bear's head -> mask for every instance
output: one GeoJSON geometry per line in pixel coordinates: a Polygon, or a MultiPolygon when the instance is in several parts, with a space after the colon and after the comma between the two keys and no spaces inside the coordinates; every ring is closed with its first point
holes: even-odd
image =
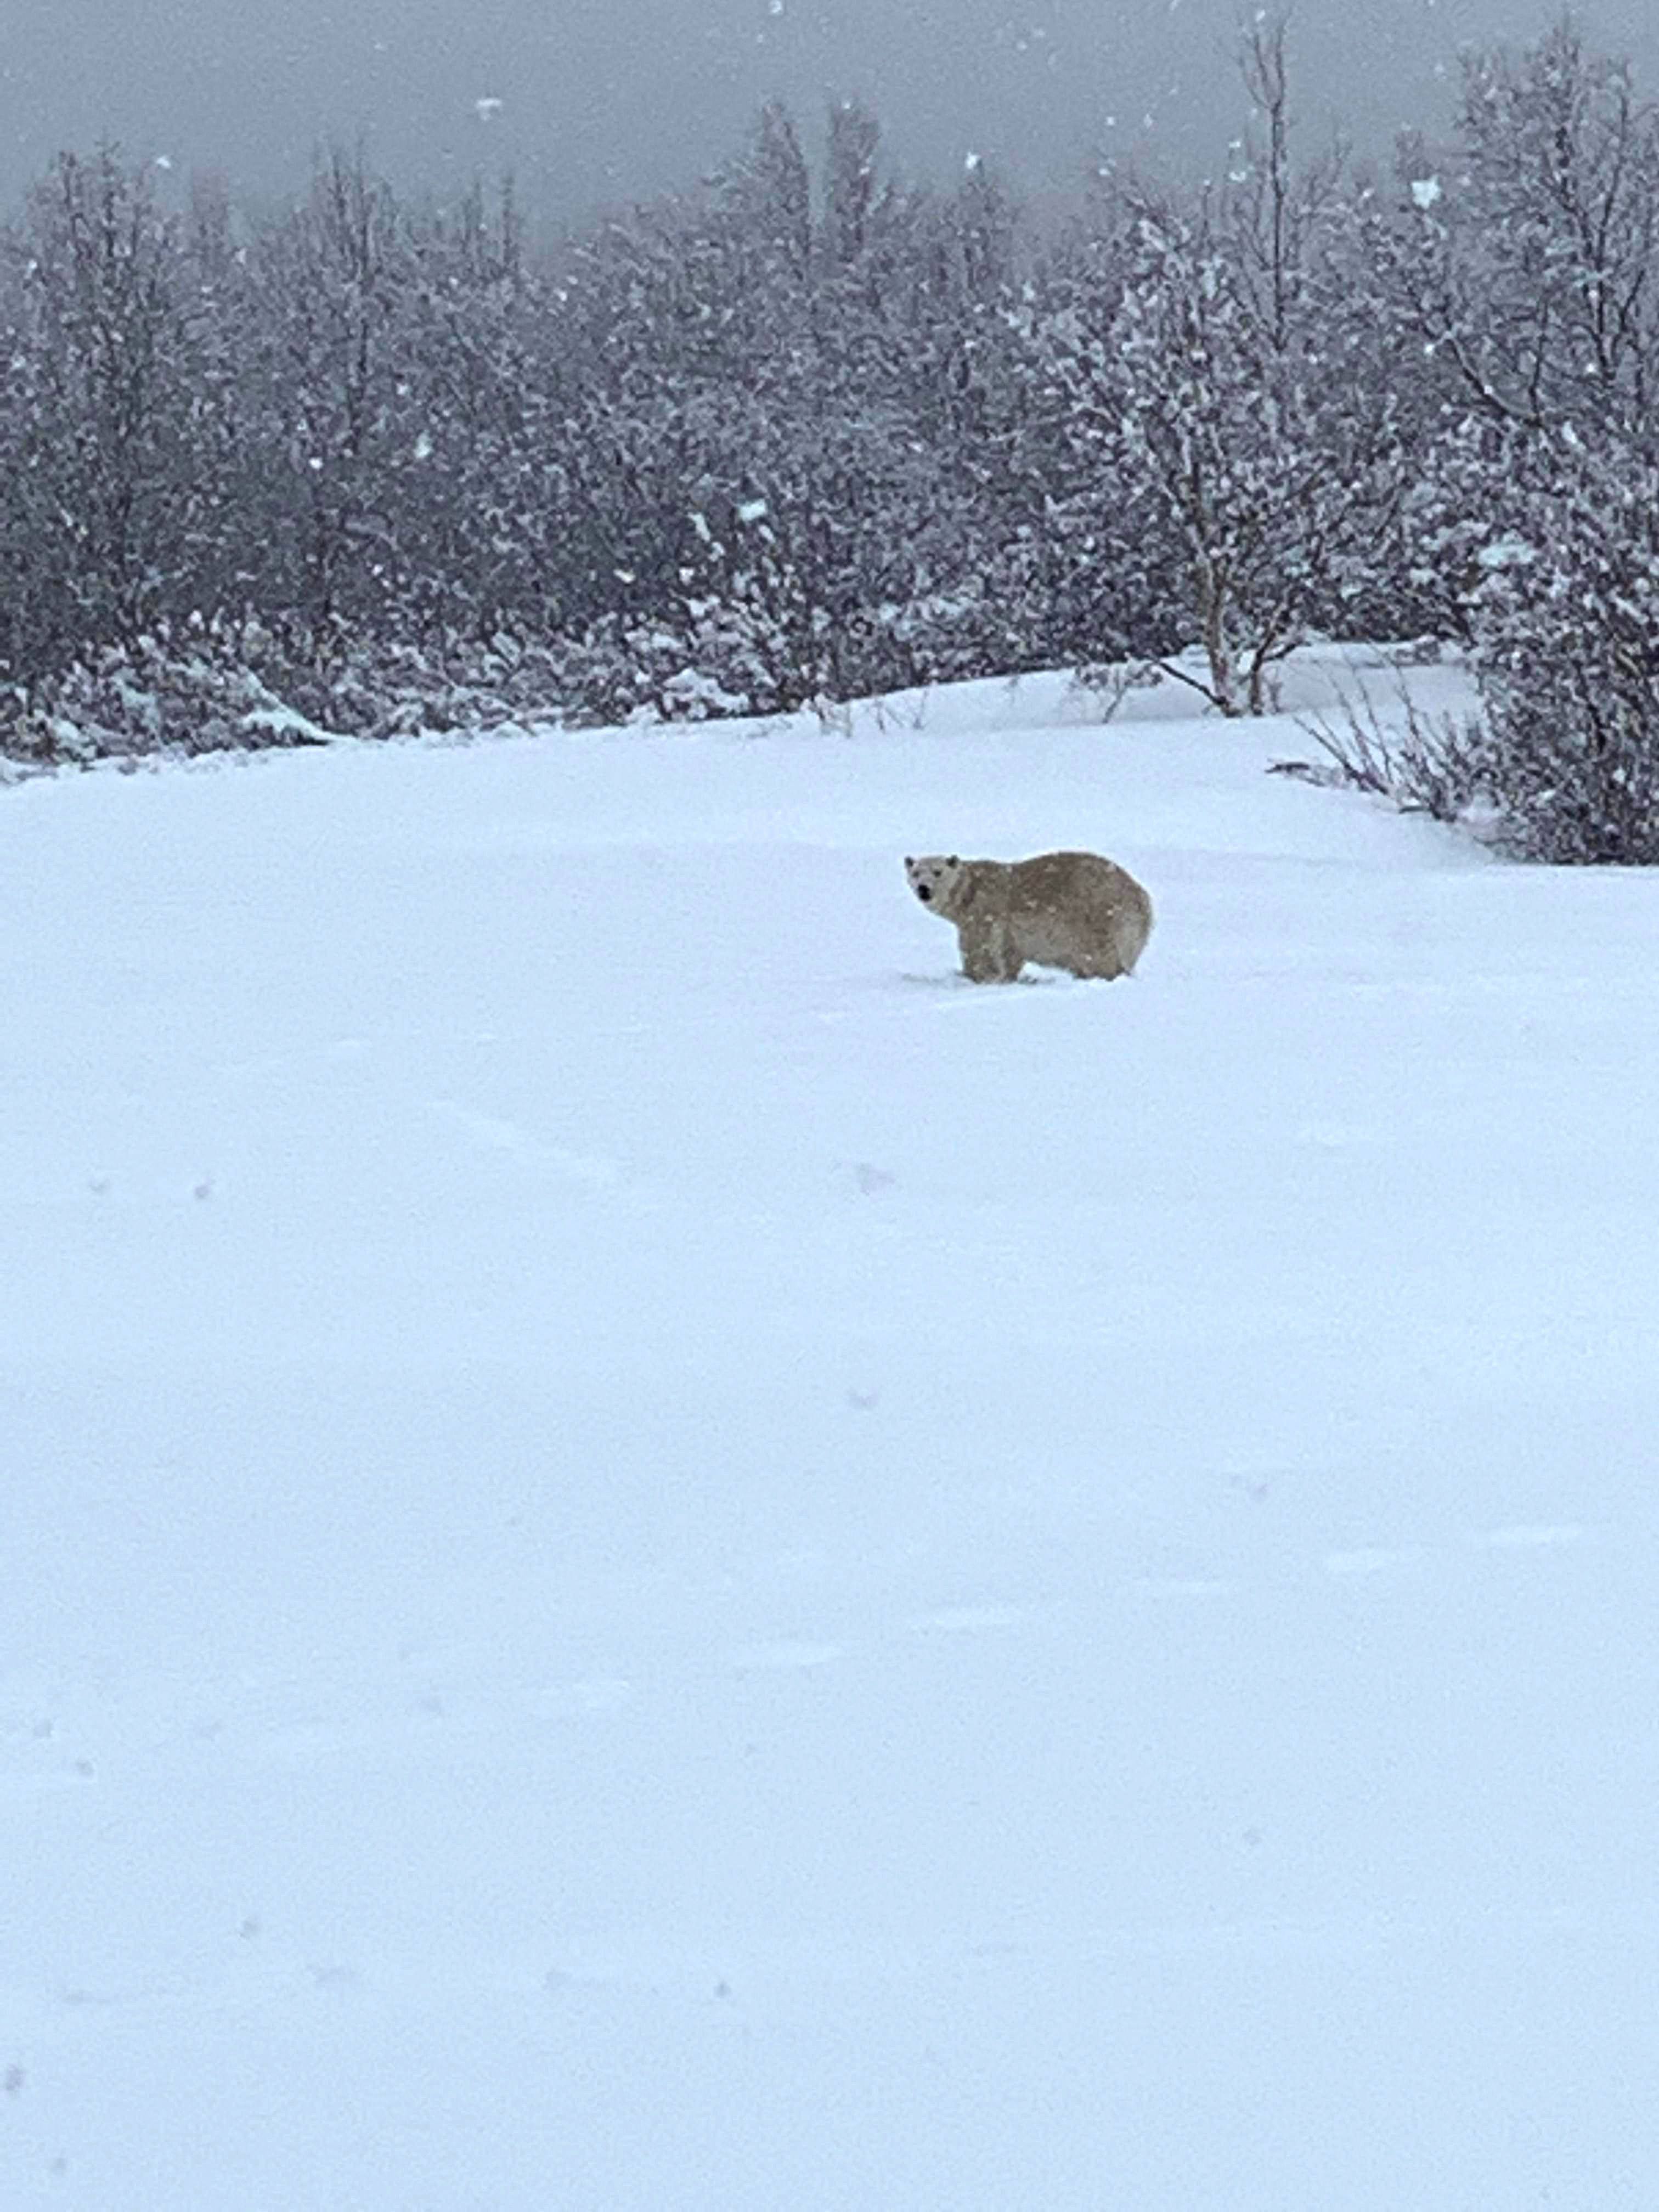
{"type": "Polygon", "coordinates": [[[957,855],[907,857],[904,863],[908,882],[920,902],[947,915],[951,911],[964,872],[964,864],[957,855]]]}

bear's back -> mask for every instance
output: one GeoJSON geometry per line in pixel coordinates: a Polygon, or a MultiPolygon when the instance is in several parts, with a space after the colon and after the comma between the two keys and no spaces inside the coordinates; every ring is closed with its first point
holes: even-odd
{"type": "Polygon", "coordinates": [[[1024,958],[1070,969],[1073,973],[1114,975],[1133,970],[1152,925],[1151,901],[1140,884],[1117,864],[1093,853],[1066,851],[1036,855],[1012,867],[1008,920],[1018,949],[1024,958]]]}
{"type": "Polygon", "coordinates": [[[1091,904],[1100,899],[1116,900],[1132,880],[1120,866],[1103,856],[1089,852],[1066,850],[1039,854],[1011,865],[1009,890],[1011,903],[1018,908],[1038,911],[1081,902],[1091,904]]]}

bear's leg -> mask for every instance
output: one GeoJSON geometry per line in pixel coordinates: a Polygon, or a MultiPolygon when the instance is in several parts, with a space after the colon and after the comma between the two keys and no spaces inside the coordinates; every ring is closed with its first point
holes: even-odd
{"type": "Polygon", "coordinates": [[[1133,973],[1146,942],[1150,927],[1148,915],[1127,907],[1115,916],[1113,943],[1120,965],[1120,972],[1126,975],[1133,973]]]}
{"type": "Polygon", "coordinates": [[[1012,930],[1006,927],[997,932],[994,942],[994,956],[999,980],[1011,983],[1018,980],[1024,964],[1024,958],[1018,948],[1012,930]]]}
{"type": "Polygon", "coordinates": [[[963,969],[968,979],[977,983],[1004,980],[995,933],[988,923],[977,921],[960,923],[958,930],[963,969]]]}

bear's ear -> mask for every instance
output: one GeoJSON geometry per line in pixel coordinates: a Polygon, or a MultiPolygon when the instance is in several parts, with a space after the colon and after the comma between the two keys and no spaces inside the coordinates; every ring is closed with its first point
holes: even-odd
{"type": "Polygon", "coordinates": [[[947,865],[952,867],[960,866],[959,856],[953,854],[948,857],[947,865]]]}
{"type": "Polygon", "coordinates": [[[907,870],[911,869],[915,864],[913,856],[905,855],[903,865],[907,870]]]}

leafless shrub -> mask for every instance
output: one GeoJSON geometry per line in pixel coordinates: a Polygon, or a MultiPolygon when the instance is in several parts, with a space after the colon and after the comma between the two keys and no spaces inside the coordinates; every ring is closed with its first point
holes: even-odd
{"type": "Polygon", "coordinates": [[[1354,694],[1339,689],[1336,721],[1322,712],[1297,717],[1297,723],[1326,755],[1323,762],[1279,762],[1273,769],[1313,782],[1375,793],[1404,811],[1425,812],[1438,822],[1456,823],[1488,792],[1491,750],[1484,725],[1477,714],[1430,716],[1419,707],[1403,682],[1397,682],[1398,714],[1385,719],[1364,683],[1356,678],[1354,694]]]}
{"type": "Polygon", "coordinates": [[[1111,721],[1132,690],[1155,689],[1165,670],[1155,660],[1132,659],[1079,664],[1072,672],[1067,690],[1088,702],[1102,724],[1111,721]]]}

